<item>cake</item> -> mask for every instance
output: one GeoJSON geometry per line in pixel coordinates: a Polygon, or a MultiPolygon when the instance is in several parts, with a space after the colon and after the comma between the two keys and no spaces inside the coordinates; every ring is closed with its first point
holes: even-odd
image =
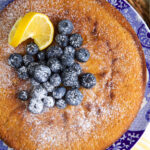
{"type": "Polygon", "coordinates": [[[146,82],[146,67],[145,60],[141,45],[136,34],[127,21],[119,12],[104,0],[20,0],[16,0],[8,5],[0,14],[0,100],[0,138],[11,147],[17,150],[101,150],[105,149],[115,142],[129,127],[139,111],[142,100],[144,95],[146,82]],[[24,54],[27,40],[16,48],[14,48],[8,45],[8,35],[13,25],[18,18],[26,14],[28,12],[39,12],[48,15],[55,27],[60,20],[67,19],[71,20],[74,25],[74,32],[80,33],[84,40],[83,47],[88,49],[91,55],[90,60],[86,63],[80,63],[84,71],[93,73],[96,77],[97,83],[95,87],[91,89],[80,89],[84,96],[82,104],[76,107],[70,106],[63,110],[57,108],[45,109],[43,113],[39,114],[30,113],[27,108],[28,102],[23,102],[17,99],[16,94],[19,89],[29,89],[30,85],[29,81],[23,81],[17,78],[16,74],[8,64],[8,58],[10,54],[16,52],[24,54]]]}

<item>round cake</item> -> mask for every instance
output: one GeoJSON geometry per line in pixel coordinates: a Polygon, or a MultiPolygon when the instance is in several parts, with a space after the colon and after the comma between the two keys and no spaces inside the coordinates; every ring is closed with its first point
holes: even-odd
{"type": "Polygon", "coordinates": [[[0,14],[0,138],[8,144],[8,145],[16,150],[102,150],[108,147],[114,142],[128,129],[138,112],[144,95],[146,80],[146,66],[143,51],[137,36],[125,18],[114,8],[104,0],[20,0],[16,0],[7,6],[0,14]],[[24,16],[27,12],[39,12],[47,15],[56,27],[59,21],[66,19],[71,20],[74,25],[73,33],[80,33],[82,36],[84,41],[82,47],[88,49],[91,55],[89,61],[86,63],[81,63],[83,71],[92,73],[96,76],[97,83],[95,87],[91,89],[80,89],[84,97],[84,98],[80,106],[69,106],[65,109],[62,110],[55,107],[50,109],[46,109],[40,114],[33,114],[27,110],[28,102],[23,102],[16,98],[16,93],[21,89],[25,90],[30,88],[30,84],[29,81],[23,81],[19,79],[14,71],[8,64],[8,59],[11,53],[17,52],[23,54],[25,53],[26,42],[23,43],[16,48],[14,48],[8,45],[8,35],[13,25],[20,16],[24,16]]]}

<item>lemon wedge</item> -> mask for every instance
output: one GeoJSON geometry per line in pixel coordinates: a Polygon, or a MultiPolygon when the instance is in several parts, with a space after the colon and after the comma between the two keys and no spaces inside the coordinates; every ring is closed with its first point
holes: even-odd
{"type": "Polygon", "coordinates": [[[37,45],[38,45],[40,50],[42,50],[49,46],[52,43],[54,34],[54,28],[52,23],[46,15],[39,13],[34,12],[30,12],[25,15],[25,16],[18,19],[12,28],[9,34],[8,41],[9,45],[16,47],[21,43],[26,40],[30,38],[32,38],[37,45]]]}

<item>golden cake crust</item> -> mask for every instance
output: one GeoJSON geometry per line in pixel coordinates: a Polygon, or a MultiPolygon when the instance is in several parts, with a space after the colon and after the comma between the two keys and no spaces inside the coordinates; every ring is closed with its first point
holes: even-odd
{"type": "Polygon", "coordinates": [[[136,115],[140,107],[144,95],[146,80],[146,68],[144,55],[139,41],[135,33],[127,21],[118,11],[103,0],[20,0],[16,0],[4,9],[0,14],[0,82],[0,137],[10,146],[18,150],[103,150],[117,140],[129,127],[136,115]],[[63,19],[70,19],[73,23],[75,27],[74,32],[77,32],[81,34],[84,40],[83,47],[88,49],[91,55],[90,60],[86,63],[81,64],[84,71],[95,74],[97,81],[95,88],[89,90],[81,89],[84,96],[82,104],[76,107],[70,106],[63,110],[60,110],[56,108],[49,109],[45,109],[43,113],[37,115],[30,113],[27,109],[28,102],[22,102],[16,98],[17,91],[21,89],[29,89],[30,85],[28,81],[22,81],[18,79],[16,74],[12,68],[8,65],[7,61],[10,54],[14,52],[25,53],[25,42],[15,49],[8,45],[8,35],[11,28],[17,19],[21,16],[30,11],[41,12],[47,14],[54,24],[56,26],[59,21],[63,19]]]}

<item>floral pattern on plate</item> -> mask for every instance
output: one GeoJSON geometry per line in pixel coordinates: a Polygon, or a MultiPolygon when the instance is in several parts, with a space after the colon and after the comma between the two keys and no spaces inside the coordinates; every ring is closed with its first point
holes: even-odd
{"type": "Polygon", "coordinates": [[[150,32],[148,32],[144,24],[142,24],[142,26],[138,29],[138,33],[137,34],[141,42],[142,46],[149,48],[150,48],[150,32]]]}
{"type": "Polygon", "coordinates": [[[134,145],[141,136],[142,135],[144,131],[133,131],[135,132],[131,131],[129,131],[123,135],[119,140],[110,147],[107,149],[105,150],[129,150],[132,146],[130,145],[134,145]]]}
{"type": "Polygon", "coordinates": [[[129,6],[125,1],[121,0],[108,0],[109,4],[110,3],[118,9],[121,10],[128,8],[129,6]]]}

